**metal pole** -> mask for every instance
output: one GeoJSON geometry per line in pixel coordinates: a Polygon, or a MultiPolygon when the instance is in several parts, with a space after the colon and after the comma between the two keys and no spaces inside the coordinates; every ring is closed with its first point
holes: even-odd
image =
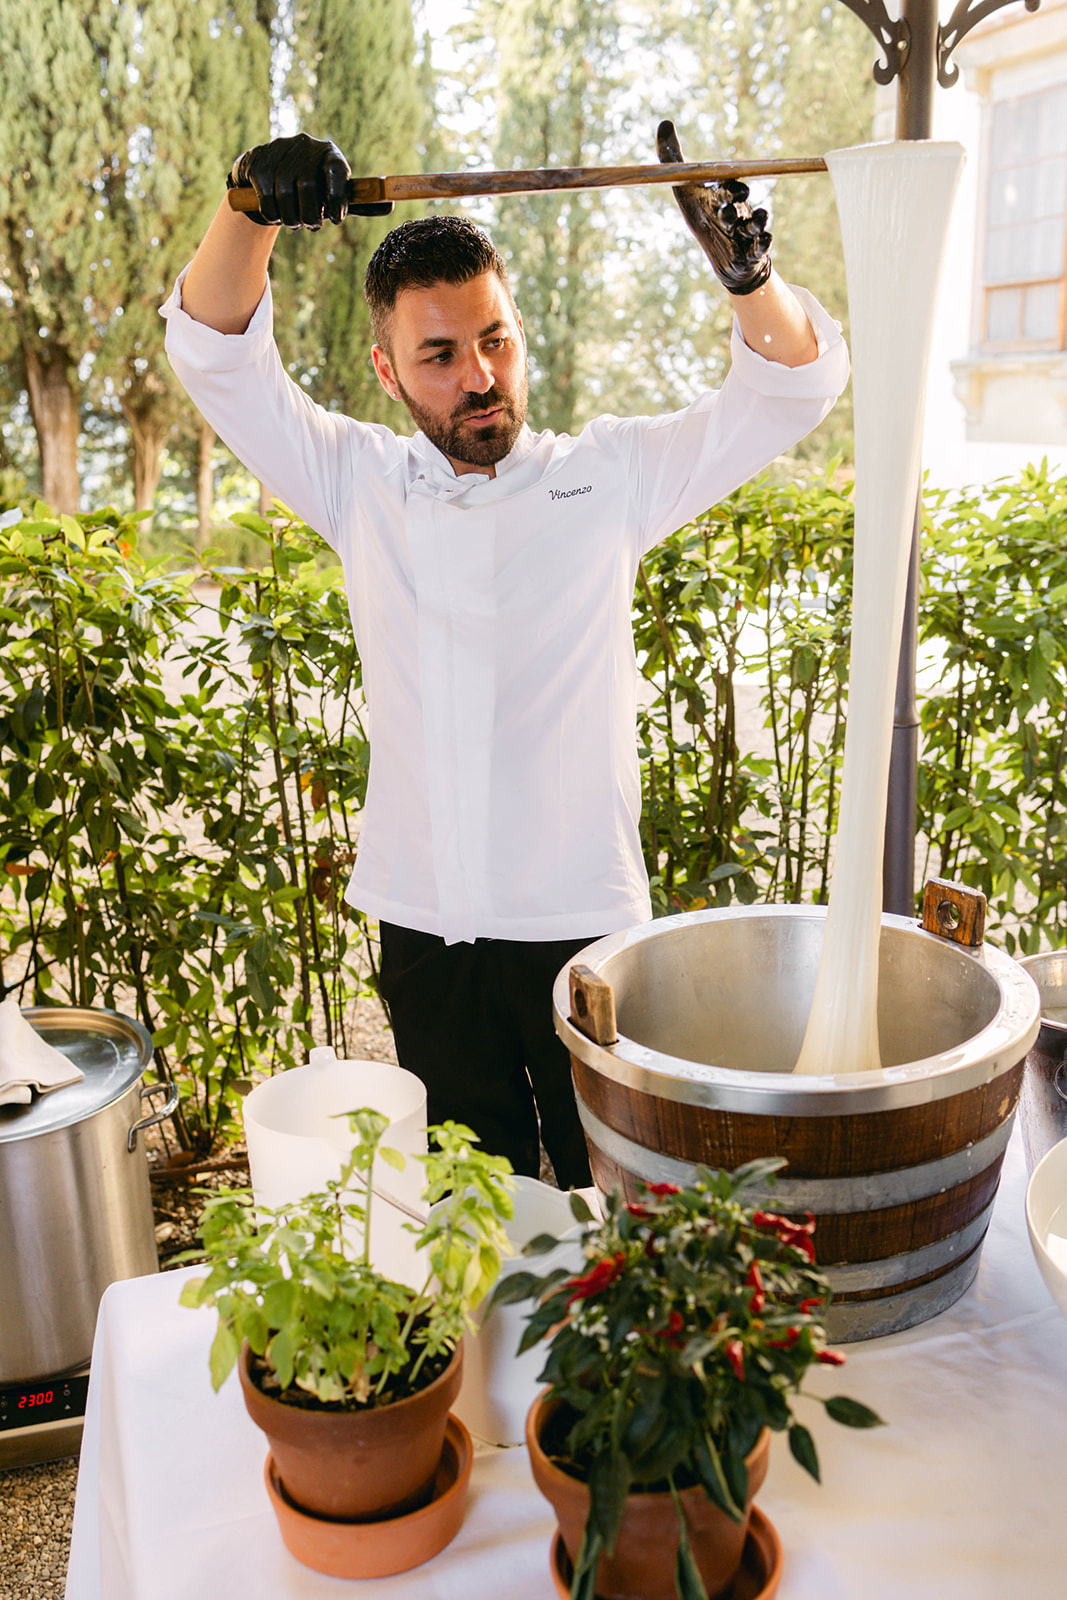
{"type": "MultiPolygon", "coordinates": [[[[883,861],[883,910],[909,916],[915,913],[915,841],[917,823],[918,716],[916,690],[916,660],[918,637],[918,583],[921,523],[921,481],[916,487],[916,506],[897,677],[883,861]]],[[[903,0],[901,16],[910,31],[910,46],[898,82],[896,137],[901,140],[930,139],[932,130],[934,89],[936,81],[938,16],[935,0],[903,0]]]]}

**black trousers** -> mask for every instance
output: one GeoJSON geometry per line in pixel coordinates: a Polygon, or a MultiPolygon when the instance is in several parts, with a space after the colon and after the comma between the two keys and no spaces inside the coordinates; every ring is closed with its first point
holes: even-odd
{"type": "Polygon", "coordinates": [[[568,1054],[553,1028],[551,994],[553,980],[569,958],[594,938],[539,942],[482,939],[447,946],[442,938],[381,922],[381,993],[390,1013],[399,1064],[419,1077],[427,1087],[429,1123],[456,1120],[472,1128],[486,1151],[508,1157],[517,1173],[539,1176],[539,1133],[561,1188],[580,1187],[591,1183],[587,1151],[575,1104],[568,1054]]]}

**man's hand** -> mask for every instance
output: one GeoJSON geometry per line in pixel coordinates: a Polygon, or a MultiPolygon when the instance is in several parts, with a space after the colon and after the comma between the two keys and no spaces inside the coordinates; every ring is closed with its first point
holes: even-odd
{"type": "Polygon", "coordinates": [[[227,188],[253,188],[259,202],[259,209],[245,214],[255,223],[269,227],[306,228],[316,232],[326,219],[338,225],[349,212],[359,215],[387,215],[392,209],[391,201],[374,205],[348,206],[347,185],[350,174],[349,163],[335,143],[302,133],[257,146],[239,156],[227,178],[227,188]]]}
{"type": "MultiPolygon", "coordinates": [[[[712,264],[721,282],[731,295],[744,296],[764,286],[770,277],[772,266],[770,257],[771,235],[766,231],[767,213],[761,209],[753,211],[748,202],[749,191],[747,185],[732,179],[719,182],[674,186],[673,192],[688,225],[712,264]]],[[[680,163],[684,160],[673,122],[665,119],[657,129],[657,154],[662,163],[680,163]]]]}

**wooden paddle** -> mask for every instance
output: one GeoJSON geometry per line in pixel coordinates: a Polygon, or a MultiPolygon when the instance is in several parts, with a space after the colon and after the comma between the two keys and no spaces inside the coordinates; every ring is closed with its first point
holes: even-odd
{"type": "MultiPolygon", "coordinates": [[[[500,171],[478,171],[349,178],[346,197],[349,205],[379,204],[383,202],[505,194],[535,193],[636,185],[696,183],[827,171],[825,160],[821,157],[702,163],[669,163],[615,167],[521,169],[500,171]]],[[[237,212],[258,210],[259,200],[253,188],[230,189],[229,204],[237,212]]]]}

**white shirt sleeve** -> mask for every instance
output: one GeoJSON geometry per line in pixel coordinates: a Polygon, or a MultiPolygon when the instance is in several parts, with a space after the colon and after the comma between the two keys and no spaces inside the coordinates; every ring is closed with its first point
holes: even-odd
{"type": "Polygon", "coordinates": [[[732,493],[818,425],[848,382],[849,359],[839,326],[807,291],[794,287],[816,334],[819,353],[814,361],[794,369],[764,358],[746,344],[736,319],[732,333],[730,370],[720,390],[708,390],[682,411],[648,419],[633,419],[627,468],[637,503],[643,553],[732,493]]]}
{"type": "Polygon", "coordinates": [[[203,416],[233,453],[265,487],[337,548],[364,465],[369,467],[371,456],[378,472],[400,464],[398,440],[390,429],[360,422],[318,406],[285,371],[273,337],[273,315],[270,282],[244,334],[226,335],[191,318],[180,305],[184,271],[160,311],[167,321],[165,348],[174,372],[203,416]]]}

